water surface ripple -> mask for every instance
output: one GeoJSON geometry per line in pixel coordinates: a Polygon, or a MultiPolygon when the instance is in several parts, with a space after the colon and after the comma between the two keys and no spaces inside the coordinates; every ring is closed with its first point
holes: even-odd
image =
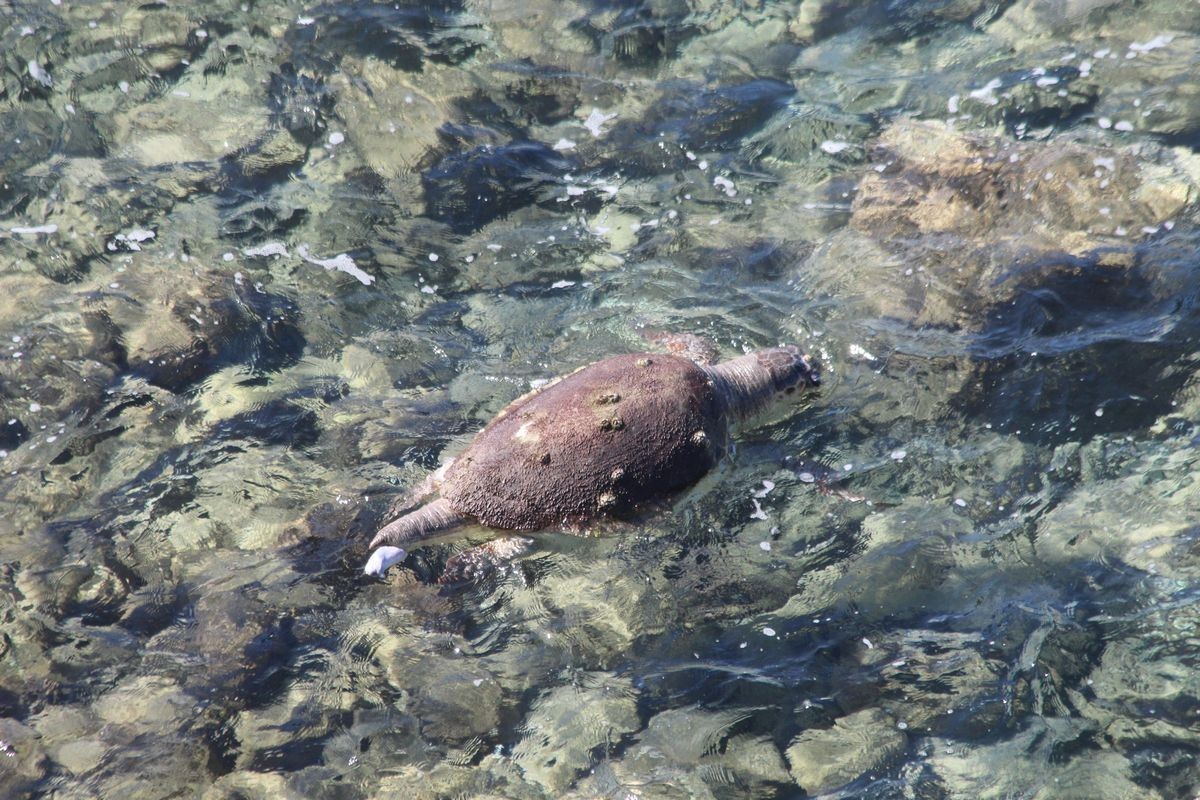
{"type": "Polygon", "coordinates": [[[446,0],[171,3],[0,3],[0,575],[0,796],[72,798],[1011,798],[1181,798],[1200,792],[1200,485],[1197,476],[1200,345],[1200,14],[1180,0],[742,0],[446,0]],[[729,460],[671,504],[584,537],[549,531],[507,569],[465,587],[437,583],[448,558],[487,531],[420,546],[382,581],[361,575],[368,540],[391,508],[509,401],[546,379],[607,355],[646,349],[646,333],[666,329],[711,338],[724,357],[785,341],[803,345],[823,362],[823,390],[743,431],[729,460]]]}

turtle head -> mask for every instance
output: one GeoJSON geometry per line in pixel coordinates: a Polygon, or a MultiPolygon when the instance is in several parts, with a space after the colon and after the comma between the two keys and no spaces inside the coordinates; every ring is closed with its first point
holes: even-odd
{"type": "Polygon", "coordinates": [[[792,395],[805,389],[818,387],[821,382],[820,376],[809,355],[803,354],[794,344],[756,351],[754,355],[759,366],[766,371],[776,394],[783,395],[792,395]]]}
{"type": "Polygon", "coordinates": [[[820,375],[810,358],[793,345],[788,345],[755,351],[715,366],[706,368],[724,410],[731,418],[744,421],[756,416],[782,397],[802,395],[805,389],[820,386],[820,375]]]}

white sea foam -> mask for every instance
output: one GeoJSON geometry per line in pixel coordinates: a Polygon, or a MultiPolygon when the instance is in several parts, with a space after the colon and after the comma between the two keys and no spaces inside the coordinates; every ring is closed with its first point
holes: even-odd
{"type": "Polygon", "coordinates": [[[582,123],[594,137],[598,138],[605,132],[603,126],[608,122],[616,118],[617,114],[605,114],[597,109],[593,108],[586,120],[582,123]]]}
{"type": "Polygon", "coordinates": [[[1168,34],[1161,34],[1145,42],[1134,42],[1129,45],[1129,50],[1138,53],[1150,52],[1150,51],[1168,46],[1173,40],[1175,36],[1168,34]]]}
{"type": "Polygon", "coordinates": [[[988,105],[996,105],[999,101],[995,95],[995,90],[1001,87],[1003,83],[995,77],[982,87],[969,93],[970,97],[988,105]]]}
{"type": "Polygon", "coordinates": [[[347,254],[343,253],[328,259],[321,259],[310,256],[307,245],[302,244],[297,247],[297,251],[301,258],[308,262],[322,267],[327,270],[334,270],[343,272],[355,278],[365,285],[371,285],[376,279],[358,267],[352,258],[347,254]]]}
{"type": "Polygon", "coordinates": [[[44,86],[48,88],[53,85],[53,80],[49,73],[35,60],[30,59],[27,64],[27,68],[30,76],[44,86]]]}
{"type": "Polygon", "coordinates": [[[253,257],[260,256],[289,256],[286,246],[278,242],[270,242],[257,247],[245,248],[241,251],[244,255],[253,257]]]}

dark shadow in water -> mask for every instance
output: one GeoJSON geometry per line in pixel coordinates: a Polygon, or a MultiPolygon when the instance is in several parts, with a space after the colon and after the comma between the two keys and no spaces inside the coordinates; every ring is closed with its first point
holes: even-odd
{"type": "Polygon", "coordinates": [[[306,145],[311,145],[326,134],[335,103],[334,96],[318,77],[298,71],[292,62],[283,62],[270,78],[267,101],[271,114],[272,123],[289,131],[297,140],[306,145]]]}
{"type": "Polygon", "coordinates": [[[466,4],[452,0],[373,2],[369,0],[353,0],[319,5],[308,10],[306,16],[320,20],[320,24],[292,26],[288,34],[289,44],[299,53],[323,62],[325,58],[314,54],[327,54],[330,62],[322,66],[330,67],[344,54],[377,58],[401,70],[419,73],[425,61],[454,65],[463,62],[482,46],[485,40],[477,25],[464,16],[466,4]]]}
{"type": "Polygon", "coordinates": [[[650,67],[675,54],[680,46],[700,32],[700,27],[693,22],[694,7],[683,0],[666,0],[662,2],[651,2],[623,0],[590,0],[591,12],[582,18],[572,22],[571,27],[589,37],[600,54],[627,67],[650,67]]]}
{"type": "MultiPolygon", "coordinates": [[[[1195,343],[1200,327],[1196,309],[1200,288],[1200,274],[1195,269],[1195,250],[1156,242],[1133,249],[1131,265],[1109,265],[1103,252],[1086,257],[1059,256],[1017,265],[1003,286],[1005,298],[984,311],[984,326],[975,337],[970,350],[978,360],[978,378],[955,398],[956,410],[968,419],[984,419],[1005,432],[1018,432],[1022,438],[1051,445],[1072,440],[1085,440],[1096,434],[1140,430],[1171,411],[1173,399],[1196,370],[1195,343]]],[[[1182,247],[1196,239],[1195,233],[1174,237],[1182,247]]]]}
{"type": "MultiPolygon", "coordinates": [[[[872,40],[882,43],[899,44],[929,38],[950,27],[972,27],[1001,16],[1014,0],[993,0],[989,2],[963,3],[952,0],[879,0],[878,2],[851,4],[858,15],[857,19],[869,33],[872,40]]],[[[853,14],[829,15],[838,19],[855,18],[853,14]]]]}
{"type": "Polygon", "coordinates": [[[243,364],[258,373],[273,372],[296,363],[304,351],[305,339],[297,320],[298,307],[286,297],[248,286],[238,286],[232,294],[214,298],[209,306],[214,321],[182,351],[164,351],[157,356],[132,365],[132,372],[157,386],[176,392],[183,391],[196,382],[231,364],[243,364]]]}
{"type": "Polygon", "coordinates": [[[503,83],[504,97],[495,101],[507,110],[514,123],[525,126],[535,123],[548,126],[567,120],[581,103],[583,98],[601,96],[611,89],[599,79],[538,64],[527,58],[492,67],[497,73],[521,76],[516,81],[503,83]]]}
{"type": "MultiPolygon", "coordinates": [[[[795,91],[790,84],[768,79],[759,79],[712,89],[682,80],[664,84],[662,94],[649,108],[645,119],[616,121],[610,132],[599,144],[603,168],[633,177],[644,177],[680,169],[691,163],[687,156],[688,151],[735,150],[742,139],[756,132],[775,114],[784,107],[795,91]]],[[[580,145],[580,152],[585,155],[592,147],[580,145]]]]}
{"type": "Polygon", "coordinates": [[[241,440],[253,440],[264,446],[306,447],[315,443],[320,437],[319,419],[315,411],[300,407],[287,400],[274,400],[247,412],[242,413],[216,424],[210,434],[216,441],[241,440]]]}
{"type": "Polygon", "coordinates": [[[572,170],[574,163],[541,142],[517,141],[500,145],[482,145],[446,156],[422,174],[427,216],[447,224],[456,232],[465,234],[478,230],[488,223],[523,207],[547,200],[550,192],[561,184],[564,175],[572,170]]]}
{"type": "MultiPolygon", "coordinates": [[[[745,726],[756,733],[772,737],[783,750],[802,729],[829,727],[835,719],[868,707],[932,704],[956,708],[953,713],[932,716],[930,724],[937,735],[980,744],[1002,740],[1023,728],[1032,717],[1050,713],[1051,695],[1067,709],[1073,707],[1066,690],[1088,692],[1084,679],[1099,665],[1109,633],[1104,623],[1088,621],[1099,615],[1117,616],[1137,606],[1137,587],[1147,576],[1120,563],[1078,560],[996,573],[993,566],[980,569],[979,587],[1006,585],[1012,599],[987,613],[993,620],[980,629],[975,606],[961,606],[961,598],[932,589],[925,605],[896,609],[859,607],[846,601],[803,617],[759,618],[740,626],[701,625],[683,635],[645,640],[618,671],[627,672],[644,692],[649,713],[697,705],[709,710],[745,708],[751,715],[745,726]],[[982,693],[965,703],[956,698],[954,685],[918,664],[909,669],[895,663],[902,642],[930,659],[952,659],[964,646],[976,651],[978,663],[991,665],[995,678],[982,693]],[[1050,624],[1038,609],[1069,608],[1073,613],[1050,624]],[[870,657],[864,638],[885,649],[884,654],[870,657]],[[1036,634],[1039,645],[1028,663],[1029,644],[1036,634]],[[776,631],[773,637],[762,635],[764,622],[776,631]]],[[[956,567],[956,586],[976,583],[956,567]]],[[[851,596],[858,580],[851,571],[845,579],[851,596]]]]}

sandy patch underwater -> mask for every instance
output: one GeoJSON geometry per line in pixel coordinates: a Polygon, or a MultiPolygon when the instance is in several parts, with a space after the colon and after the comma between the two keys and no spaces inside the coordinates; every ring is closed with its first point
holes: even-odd
{"type": "Polygon", "coordinates": [[[1008,797],[1170,798],[1197,792],[1196,287],[1200,23],[1177,2],[940,2],[577,2],[18,4],[0,16],[0,793],[50,797],[1008,797]],[[360,576],[367,543],[393,503],[510,401],[544,380],[605,356],[643,349],[646,328],[708,336],[724,355],[795,340],[822,360],[821,394],[748,430],[715,474],[644,519],[585,538],[552,532],[494,578],[462,588],[435,583],[449,557],[487,532],[420,547],[382,582],[360,576]]]}

